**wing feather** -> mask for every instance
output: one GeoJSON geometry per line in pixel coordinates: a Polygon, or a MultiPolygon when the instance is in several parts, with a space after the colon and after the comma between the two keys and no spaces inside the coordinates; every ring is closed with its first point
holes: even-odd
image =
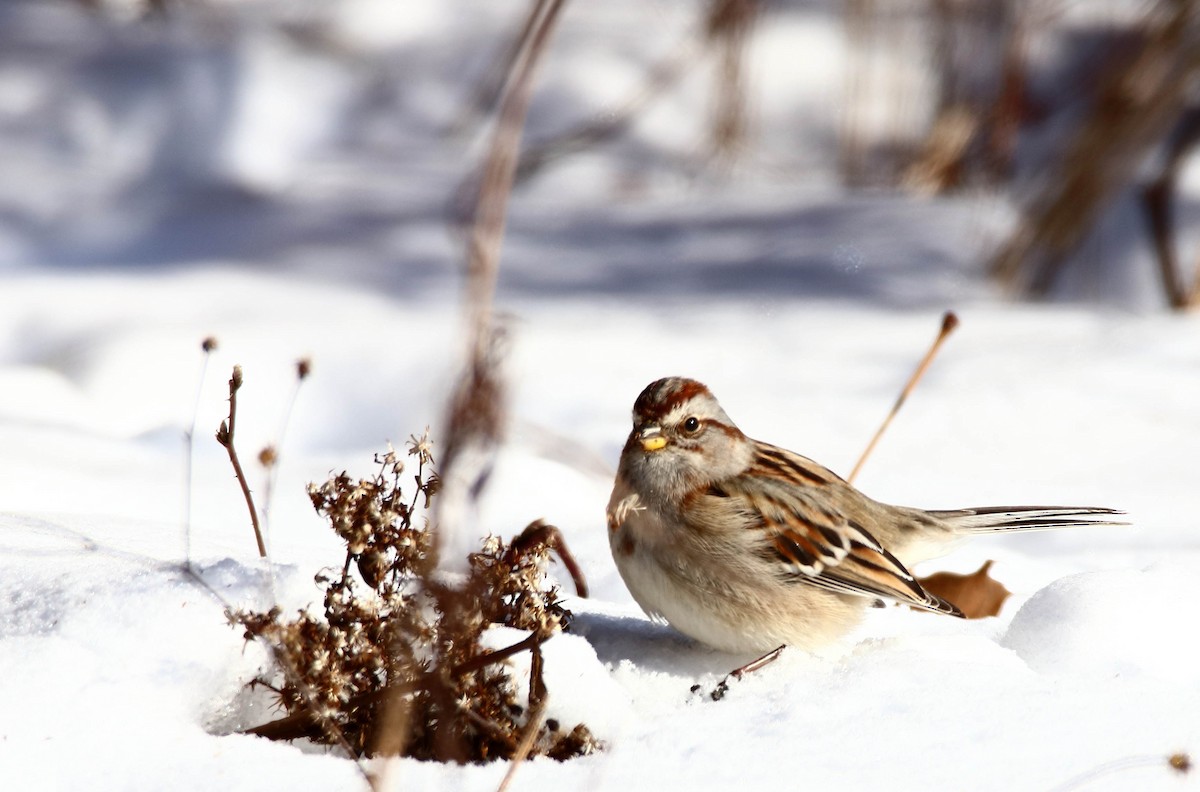
{"type": "Polygon", "coordinates": [[[775,447],[759,444],[761,449],[748,475],[721,485],[723,491],[741,495],[754,514],[747,527],[751,530],[764,530],[769,537],[762,547],[768,556],[779,562],[781,574],[792,575],[797,582],[844,594],[886,599],[927,610],[961,616],[961,612],[951,603],[929,593],[891,552],[884,548],[865,527],[830,505],[861,496],[840,478],[811,460],[775,447]],[[840,487],[839,498],[829,498],[823,488],[840,487]]]}

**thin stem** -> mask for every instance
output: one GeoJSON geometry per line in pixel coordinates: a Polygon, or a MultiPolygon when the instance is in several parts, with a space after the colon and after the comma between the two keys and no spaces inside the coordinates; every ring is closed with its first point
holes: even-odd
{"type": "Polygon", "coordinates": [[[561,562],[567,569],[572,578],[577,594],[581,599],[590,596],[587,582],[580,566],[570,551],[560,530],[555,526],[546,523],[539,519],[527,526],[525,530],[515,538],[510,546],[509,554],[513,560],[529,552],[532,547],[541,544],[556,552],[561,562]]]}
{"type": "Polygon", "coordinates": [[[244,496],[250,516],[260,557],[267,558],[267,553],[256,507],[245,475],[234,445],[237,399],[237,392],[240,388],[243,380],[241,366],[235,366],[229,384],[229,393],[230,411],[227,421],[223,421],[216,434],[216,439],[227,451],[244,496]]]}
{"type": "Polygon", "coordinates": [[[269,532],[269,523],[271,509],[284,441],[290,424],[293,410],[302,386],[311,371],[311,361],[307,358],[298,361],[296,367],[297,376],[283,415],[279,432],[273,445],[263,450],[260,459],[266,468],[266,478],[264,484],[262,518],[264,533],[269,532]]]}
{"type": "Polygon", "coordinates": [[[496,792],[505,792],[510,785],[518,768],[528,756],[534,744],[543,722],[546,703],[544,699],[538,702],[530,713],[519,744],[504,778],[498,787],[496,792]]]}
{"type": "Polygon", "coordinates": [[[895,416],[917,384],[921,380],[944,341],[958,325],[958,320],[954,312],[948,311],[943,316],[941,328],[938,335],[910,378],[887,416],[869,443],[848,477],[847,481],[853,483],[861,469],[895,416]]]}
{"type": "Polygon", "coordinates": [[[194,456],[194,440],[199,408],[211,353],[217,346],[216,338],[210,336],[204,339],[201,346],[203,354],[200,373],[191,417],[191,422],[185,436],[185,472],[183,557],[185,567],[190,567],[191,562],[190,553],[191,541],[192,503],[194,456]]]}
{"type": "Polygon", "coordinates": [[[1149,755],[1131,756],[1107,762],[1082,773],[1053,788],[1052,792],[1069,792],[1091,784],[1098,779],[1138,768],[1151,767],[1164,764],[1176,772],[1185,773],[1190,769],[1190,761],[1186,754],[1175,754],[1168,757],[1157,755],[1149,755]]]}
{"type": "Polygon", "coordinates": [[[544,641],[545,637],[535,632],[515,644],[474,657],[453,667],[450,672],[452,677],[459,677],[483,668],[526,650],[531,650],[538,646],[544,641]]]}

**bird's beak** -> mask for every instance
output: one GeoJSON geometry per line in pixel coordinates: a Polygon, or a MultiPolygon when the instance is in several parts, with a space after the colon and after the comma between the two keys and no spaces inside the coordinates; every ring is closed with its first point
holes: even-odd
{"type": "Polygon", "coordinates": [[[652,452],[660,450],[667,445],[667,438],[662,435],[660,426],[655,425],[651,425],[642,429],[638,436],[645,452],[652,452]]]}

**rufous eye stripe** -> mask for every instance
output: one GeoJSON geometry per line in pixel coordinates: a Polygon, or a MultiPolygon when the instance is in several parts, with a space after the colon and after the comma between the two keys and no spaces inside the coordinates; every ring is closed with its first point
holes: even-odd
{"type": "Polygon", "coordinates": [[[741,431],[735,427],[725,424],[713,419],[705,419],[702,425],[702,428],[718,431],[729,437],[736,439],[740,439],[744,437],[741,431]]]}

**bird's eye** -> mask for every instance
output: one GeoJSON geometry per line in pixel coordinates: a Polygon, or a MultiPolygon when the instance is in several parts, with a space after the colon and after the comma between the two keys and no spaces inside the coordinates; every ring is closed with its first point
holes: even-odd
{"type": "Polygon", "coordinates": [[[682,424],[682,428],[686,433],[693,434],[699,431],[701,426],[701,422],[696,416],[692,416],[685,419],[682,424]]]}

